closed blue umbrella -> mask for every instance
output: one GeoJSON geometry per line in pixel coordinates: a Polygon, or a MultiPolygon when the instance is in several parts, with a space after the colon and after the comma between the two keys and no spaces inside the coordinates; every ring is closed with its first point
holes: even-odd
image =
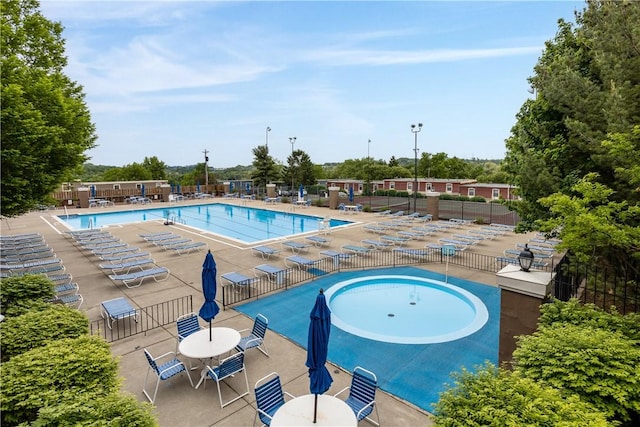
{"type": "Polygon", "coordinates": [[[199,181],[197,181],[196,190],[199,194],[200,192],[200,185],[199,181]]]}
{"type": "Polygon", "coordinates": [[[246,185],[246,194],[249,195],[251,191],[251,188],[250,183],[247,182],[246,185]]]}
{"type": "Polygon", "coordinates": [[[142,197],[145,197],[145,186],[143,183],[141,186],[141,193],[142,197]]]}
{"type": "Polygon", "coordinates": [[[320,289],[316,302],[310,314],[310,319],[306,365],[309,369],[310,387],[310,393],[315,394],[314,413],[314,423],[316,422],[317,408],[317,395],[322,394],[328,390],[333,380],[325,365],[327,359],[329,338],[331,326],[331,315],[322,289],[320,289]]]}
{"type": "Polygon", "coordinates": [[[171,192],[173,195],[174,191],[174,185],[173,183],[169,184],[171,185],[171,192]]]}
{"type": "Polygon", "coordinates": [[[302,184],[301,184],[299,188],[299,200],[303,200],[304,198],[304,188],[302,184]]]}
{"type": "Polygon", "coordinates": [[[95,185],[91,185],[90,189],[91,191],[91,197],[94,198],[96,197],[96,189],[95,185]]]}
{"type": "Polygon", "coordinates": [[[353,203],[354,201],[354,194],[353,187],[350,187],[349,190],[349,202],[353,203]]]}
{"type": "Polygon", "coordinates": [[[205,301],[199,312],[201,318],[209,323],[210,341],[212,340],[212,321],[219,312],[219,308],[215,300],[217,289],[216,279],[217,271],[216,263],[210,250],[209,250],[205,258],[202,271],[202,284],[205,301]]]}
{"type": "Polygon", "coordinates": [[[177,184],[177,194],[181,194],[181,185],[179,184],[177,184]]]}
{"type": "Polygon", "coordinates": [[[230,182],[230,192],[233,192],[234,190],[234,183],[232,182],[230,182]]]}

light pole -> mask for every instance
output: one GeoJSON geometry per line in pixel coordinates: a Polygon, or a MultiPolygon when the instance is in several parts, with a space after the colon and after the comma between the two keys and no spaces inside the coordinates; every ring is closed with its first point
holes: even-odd
{"type": "Polygon", "coordinates": [[[205,164],[204,162],[205,174],[205,192],[209,191],[208,190],[208,163],[209,159],[208,155],[209,151],[205,149],[203,152],[204,154],[205,164]]]}
{"type": "Polygon", "coordinates": [[[367,193],[368,191],[370,197],[370,201],[369,208],[371,208],[371,193],[370,184],[371,186],[370,179],[370,154],[369,156],[370,149],[371,139],[368,139],[367,154],[367,193]]]}
{"type": "Polygon", "coordinates": [[[418,187],[417,174],[417,155],[418,151],[417,142],[417,134],[421,131],[423,124],[421,123],[416,124],[411,124],[411,131],[414,135],[414,186],[413,190],[414,194],[414,213],[416,212],[417,194],[418,187]]]}
{"type": "Polygon", "coordinates": [[[291,165],[291,177],[292,181],[291,188],[291,197],[293,197],[294,187],[294,154],[293,156],[294,150],[294,145],[296,141],[296,137],[294,136],[295,137],[290,137],[289,140],[291,144],[291,158],[292,156],[291,165]]]}
{"type": "Polygon", "coordinates": [[[268,149],[268,137],[269,133],[271,130],[272,129],[268,126],[266,127],[265,136],[265,140],[266,144],[265,144],[268,149]]]}

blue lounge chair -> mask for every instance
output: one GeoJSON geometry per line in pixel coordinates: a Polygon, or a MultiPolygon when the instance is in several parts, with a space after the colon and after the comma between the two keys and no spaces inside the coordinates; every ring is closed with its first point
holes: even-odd
{"type": "Polygon", "coordinates": [[[527,245],[530,250],[535,253],[537,252],[542,253],[552,254],[556,251],[555,250],[554,248],[539,246],[532,246],[527,244],[517,243],[516,246],[517,249],[524,249],[525,245],[527,245]]]}
{"type": "Polygon", "coordinates": [[[125,274],[117,274],[109,275],[110,279],[115,282],[121,282],[128,288],[139,287],[145,279],[150,278],[154,279],[157,282],[165,280],[169,277],[170,273],[169,269],[164,267],[155,267],[153,268],[139,271],[125,274]]]}
{"type": "Polygon", "coordinates": [[[395,254],[422,261],[426,261],[428,257],[431,253],[431,249],[419,249],[397,248],[392,249],[395,254]]]}
{"type": "Polygon", "coordinates": [[[56,258],[51,258],[47,259],[43,259],[32,261],[25,262],[4,264],[0,264],[0,270],[16,271],[25,270],[31,270],[39,267],[62,263],[60,259],[56,258]]]}
{"type": "Polygon", "coordinates": [[[305,269],[313,266],[320,261],[318,260],[314,260],[300,256],[296,255],[285,258],[285,265],[290,268],[296,267],[296,266],[300,269],[305,269]]]}
{"type": "Polygon", "coordinates": [[[173,246],[183,245],[184,244],[193,242],[193,240],[188,238],[179,238],[177,239],[158,241],[153,242],[156,246],[160,247],[166,250],[167,249],[171,248],[173,246]]]}
{"type": "Polygon", "coordinates": [[[140,249],[136,247],[129,247],[125,246],[121,246],[114,248],[99,249],[91,251],[93,254],[99,257],[107,255],[114,256],[129,253],[138,252],[140,249]]]}
{"type": "Polygon", "coordinates": [[[138,319],[138,315],[136,309],[131,305],[127,299],[123,297],[117,298],[101,302],[101,316],[106,320],[108,328],[112,329],[113,324],[118,320],[129,318],[133,318],[137,323],[138,319]]]}
{"type": "Polygon", "coordinates": [[[317,247],[322,247],[326,245],[329,245],[330,241],[330,240],[323,237],[317,236],[313,235],[315,236],[307,236],[306,239],[307,240],[317,247]]]}
{"type": "Polygon", "coordinates": [[[469,241],[473,244],[476,244],[481,242],[485,240],[483,237],[471,235],[459,234],[453,234],[452,237],[456,239],[469,241]]]}
{"type": "Polygon", "coordinates": [[[263,275],[266,275],[270,281],[274,281],[276,284],[281,285],[287,277],[290,270],[275,266],[267,264],[263,264],[258,266],[254,267],[254,273],[257,278],[263,275]]]}
{"type": "Polygon", "coordinates": [[[438,240],[438,243],[445,245],[451,245],[455,246],[456,249],[461,251],[465,250],[473,244],[470,241],[466,240],[453,239],[447,238],[442,238],[438,240]]]}
{"type": "MultiPolygon", "coordinates": [[[[503,257],[496,257],[496,261],[500,267],[501,268],[505,266],[507,264],[519,265],[519,261],[518,258],[516,258],[501,256],[503,257]]],[[[535,269],[536,268],[541,269],[547,266],[548,264],[547,262],[537,261],[534,260],[531,267],[535,269]]]]}
{"type": "Polygon", "coordinates": [[[397,233],[399,237],[412,239],[413,240],[421,240],[430,234],[429,232],[418,230],[411,230],[407,231],[400,231],[397,233]]]}
{"type": "Polygon", "coordinates": [[[377,216],[387,216],[391,214],[391,210],[386,210],[376,213],[377,216]]]}
{"type": "Polygon", "coordinates": [[[141,237],[146,240],[148,238],[152,238],[174,234],[175,233],[173,233],[169,231],[162,231],[164,232],[145,233],[137,234],[141,237]]]}
{"type": "Polygon", "coordinates": [[[403,237],[384,235],[382,235],[378,238],[382,241],[392,243],[397,246],[403,246],[407,244],[411,239],[403,237]]]}
{"type": "Polygon", "coordinates": [[[101,251],[111,249],[122,248],[128,246],[128,244],[123,242],[119,243],[114,242],[110,243],[100,244],[86,245],[82,248],[91,251],[95,253],[94,251],[101,251]]]}
{"type": "Polygon", "coordinates": [[[388,229],[390,228],[379,225],[370,224],[368,225],[363,226],[363,230],[370,232],[378,234],[383,234],[388,231],[388,229]]]}
{"type": "Polygon", "coordinates": [[[311,245],[303,243],[292,241],[285,241],[287,242],[282,242],[282,246],[291,249],[293,253],[299,253],[308,251],[308,250],[311,246],[311,245]]]}
{"type": "Polygon", "coordinates": [[[98,238],[89,240],[85,240],[77,241],[78,245],[82,246],[83,247],[94,247],[97,245],[102,245],[121,242],[122,241],[118,238],[112,237],[100,237],[102,238],[98,238]]]}
{"type": "Polygon", "coordinates": [[[365,239],[360,242],[366,247],[371,248],[377,250],[389,250],[394,247],[394,243],[383,242],[378,240],[370,239],[365,239]]]}
{"type": "Polygon", "coordinates": [[[326,251],[321,251],[320,254],[333,259],[334,263],[334,267],[338,268],[341,261],[347,261],[351,259],[354,255],[350,253],[339,252],[331,250],[324,250],[326,251]]]}
{"type": "Polygon", "coordinates": [[[74,308],[79,309],[83,302],[83,298],[80,294],[74,293],[59,295],[49,300],[50,303],[59,304],[74,308]]]}
{"type": "Polygon", "coordinates": [[[198,251],[202,249],[208,245],[202,242],[193,242],[168,247],[165,249],[171,250],[177,254],[180,255],[198,251]]]}
{"type": "Polygon", "coordinates": [[[390,214],[390,217],[400,217],[404,216],[404,210],[399,210],[401,211],[398,211],[394,213],[390,214]]]}
{"type": "Polygon", "coordinates": [[[147,266],[151,264],[155,264],[155,260],[148,258],[144,259],[137,259],[121,262],[112,263],[106,264],[99,264],[99,267],[106,270],[111,270],[113,274],[124,271],[127,273],[134,269],[138,269],[143,270],[143,267],[147,266]]]}
{"type": "Polygon", "coordinates": [[[126,260],[131,260],[139,258],[145,258],[149,256],[149,252],[143,252],[137,251],[139,252],[128,252],[110,255],[104,255],[99,257],[102,261],[111,262],[122,262],[126,260]]]}
{"type": "MultiPolygon", "coordinates": [[[[536,252],[532,252],[534,256],[534,259],[549,259],[553,257],[553,254],[549,253],[536,252]]],[[[522,250],[514,249],[505,249],[504,252],[505,256],[509,256],[513,257],[514,256],[516,257],[520,255],[521,251],[522,250]]]]}
{"type": "Polygon", "coordinates": [[[235,272],[226,273],[221,275],[221,279],[222,279],[230,284],[238,291],[245,289],[250,287],[252,283],[254,283],[255,279],[246,276],[240,273],[235,272]]]}
{"type": "Polygon", "coordinates": [[[151,243],[159,242],[169,240],[174,240],[183,237],[179,235],[171,232],[166,232],[168,233],[161,234],[157,234],[145,237],[143,237],[144,240],[151,243]]]}
{"type": "Polygon", "coordinates": [[[367,255],[371,253],[372,249],[366,247],[355,245],[350,244],[346,244],[341,247],[341,250],[345,253],[350,253],[354,255],[367,255]]]}
{"type": "Polygon", "coordinates": [[[278,256],[279,252],[280,252],[278,249],[267,246],[259,246],[251,248],[254,255],[259,255],[264,259],[268,259],[272,256],[278,256]]]}

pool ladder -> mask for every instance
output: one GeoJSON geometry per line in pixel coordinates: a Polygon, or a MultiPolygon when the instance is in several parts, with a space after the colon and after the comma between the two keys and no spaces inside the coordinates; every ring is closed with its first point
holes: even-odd
{"type": "Polygon", "coordinates": [[[166,224],[174,224],[178,223],[181,224],[186,225],[186,220],[176,217],[178,216],[173,215],[172,216],[168,216],[167,219],[166,224]]]}

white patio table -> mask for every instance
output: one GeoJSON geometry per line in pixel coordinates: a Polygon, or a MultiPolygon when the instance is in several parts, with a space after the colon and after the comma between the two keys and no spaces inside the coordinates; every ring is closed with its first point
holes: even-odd
{"type": "Polygon", "coordinates": [[[296,426],[316,426],[320,427],[331,426],[338,426],[345,427],[350,426],[357,427],[357,420],[354,413],[350,407],[342,400],[333,396],[324,394],[318,396],[316,423],[313,423],[314,407],[314,403],[315,395],[311,394],[294,398],[288,401],[276,411],[270,424],[273,427],[296,426]]]}
{"type": "MultiPolygon", "coordinates": [[[[195,359],[212,359],[233,350],[241,340],[241,335],[237,330],[225,327],[214,327],[211,329],[212,339],[210,340],[209,329],[208,324],[205,328],[188,336],[181,341],[179,345],[179,352],[187,357],[195,359]]],[[[197,389],[206,378],[208,370],[205,366],[201,373],[201,377],[195,388],[197,389]]]]}

